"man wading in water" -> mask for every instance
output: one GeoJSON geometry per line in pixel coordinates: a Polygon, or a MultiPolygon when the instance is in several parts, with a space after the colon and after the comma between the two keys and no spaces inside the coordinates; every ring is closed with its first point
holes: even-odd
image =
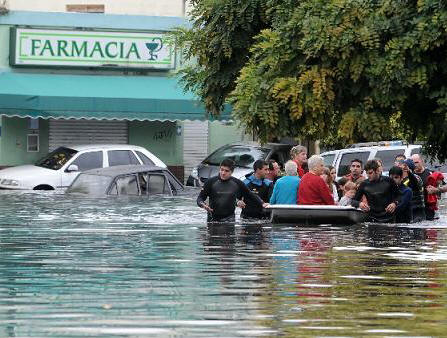
{"type": "Polygon", "coordinates": [[[241,199],[249,200],[254,204],[258,204],[260,208],[268,206],[268,204],[263,202],[256,194],[252,193],[246,185],[241,181],[231,176],[234,170],[235,162],[229,159],[225,159],[220,163],[219,175],[211,178],[206,181],[197,199],[197,205],[202,208],[208,211],[207,222],[235,222],[235,209],[236,205],[241,208],[245,208],[245,203],[241,199]],[[209,205],[204,201],[209,197],[209,205]]]}

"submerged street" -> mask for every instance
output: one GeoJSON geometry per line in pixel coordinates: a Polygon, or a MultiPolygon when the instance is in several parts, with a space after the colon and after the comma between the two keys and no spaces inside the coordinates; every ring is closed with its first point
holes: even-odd
{"type": "Polygon", "coordinates": [[[195,206],[195,198],[167,198],[152,200],[141,198],[115,198],[91,199],[48,192],[41,194],[2,191],[1,195],[0,232],[0,336],[5,337],[83,337],[91,335],[107,337],[168,336],[357,336],[442,336],[445,332],[447,264],[447,219],[445,213],[435,222],[407,225],[375,225],[298,227],[290,225],[264,225],[207,226],[205,213],[195,206]]]}

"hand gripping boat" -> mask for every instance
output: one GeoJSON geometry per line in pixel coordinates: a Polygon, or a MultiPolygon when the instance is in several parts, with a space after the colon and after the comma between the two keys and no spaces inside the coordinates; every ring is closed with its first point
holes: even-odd
{"type": "Polygon", "coordinates": [[[267,206],[267,210],[271,211],[271,223],[293,223],[316,224],[343,224],[347,225],[365,222],[369,214],[359,209],[349,206],[323,205],[292,205],[279,204],[267,206]]]}

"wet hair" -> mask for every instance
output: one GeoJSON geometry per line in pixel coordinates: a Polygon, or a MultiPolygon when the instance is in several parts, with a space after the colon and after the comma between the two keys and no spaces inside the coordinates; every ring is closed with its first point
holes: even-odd
{"type": "Polygon", "coordinates": [[[406,156],[403,154],[399,154],[395,156],[395,161],[404,160],[406,159],[406,156]]]}
{"type": "Polygon", "coordinates": [[[272,159],[270,159],[269,161],[268,159],[268,163],[267,161],[269,168],[269,170],[274,170],[274,163],[278,163],[279,166],[279,164],[276,160],[272,159]]]}
{"type": "Polygon", "coordinates": [[[229,168],[231,172],[233,172],[235,167],[235,162],[231,159],[227,158],[223,160],[222,161],[220,164],[221,167],[227,167],[229,168]]]}
{"type": "Polygon", "coordinates": [[[296,176],[297,174],[297,165],[294,161],[290,160],[286,162],[285,167],[285,172],[287,176],[296,176]]]}
{"type": "Polygon", "coordinates": [[[403,173],[403,172],[402,168],[395,166],[394,166],[390,168],[389,172],[389,176],[394,175],[396,175],[402,177],[403,173]]]}
{"type": "Polygon", "coordinates": [[[375,171],[379,168],[379,164],[377,160],[373,159],[366,161],[366,163],[364,169],[366,171],[371,170],[371,169],[375,171]]]}
{"type": "Polygon", "coordinates": [[[260,160],[256,160],[253,165],[253,170],[255,171],[259,169],[262,169],[263,167],[268,165],[266,161],[264,160],[258,159],[260,160]]]}
{"type": "Polygon", "coordinates": [[[356,159],[351,160],[350,164],[352,165],[352,163],[356,162],[360,163],[361,167],[363,164],[363,163],[360,159],[354,158],[356,159]]]}
{"type": "Polygon", "coordinates": [[[298,155],[299,153],[306,152],[307,154],[307,148],[301,145],[297,145],[293,147],[292,147],[290,151],[290,156],[292,160],[296,155],[298,155]]]}

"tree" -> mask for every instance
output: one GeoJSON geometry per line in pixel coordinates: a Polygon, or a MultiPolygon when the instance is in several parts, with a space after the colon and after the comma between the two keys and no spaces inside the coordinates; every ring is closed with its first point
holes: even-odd
{"type": "Polygon", "coordinates": [[[284,136],[319,138],[328,144],[385,139],[401,135],[410,141],[427,140],[427,151],[443,160],[447,157],[446,113],[447,109],[447,4],[441,0],[335,0],[331,1],[302,0],[298,3],[286,0],[243,1],[221,0],[217,1],[196,1],[192,17],[193,26],[182,35],[187,58],[197,58],[197,63],[181,74],[186,87],[195,89],[212,114],[219,114],[226,100],[233,104],[233,116],[245,126],[256,131],[261,140],[266,141],[284,136]]]}

